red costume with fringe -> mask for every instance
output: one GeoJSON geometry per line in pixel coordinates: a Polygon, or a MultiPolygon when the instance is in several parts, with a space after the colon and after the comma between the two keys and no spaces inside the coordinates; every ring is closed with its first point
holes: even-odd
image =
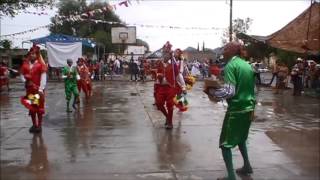
{"type": "Polygon", "coordinates": [[[42,58],[40,54],[40,50],[38,46],[34,46],[30,49],[30,53],[36,53],[37,57],[37,61],[36,59],[32,65],[30,61],[29,57],[25,59],[21,67],[20,71],[23,76],[25,80],[26,95],[22,97],[21,98],[21,102],[29,111],[29,115],[31,116],[33,124],[36,127],[41,127],[42,121],[42,117],[45,111],[45,101],[44,92],[40,92],[41,78],[42,74],[47,72],[47,67],[42,58]],[[32,97],[36,97],[39,96],[39,99],[34,101],[38,101],[38,103],[32,103],[33,100],[29,98],[32,97]],[[38,117],[38,121],[37,122],[36,116],[38,117]]]}
{"type": "MultiPolygon", "coordinates": [[[[178,64],[173,56],[173,52],[171,50],[172,45],[168,41],[162,49],[164,61],[161,61],[158,65],[157,71],[156,82],[154,87],[155,93],[155,97],[157,108],[165,115],[166,119],[166,129],[173,129],[173,110],[175,103],[174,99],[176,99],[177,94],[185,91],[185,84],[178,64]]],[[[176,52],[177,57],[180,58],[182,52],[179,48],[176,52]]]]}
{"type": "Polygon", "coordinates": [[[155,85],[155,96],[157,108],[165,115],[168,126],[172,126],[173,122],[173,117],[174,99],[177,94],[178,90],[181,89],[177,82],[176,83],[176,78],[179,73],[179,70],[177,65],[173,62],[174,63],[160,63],[158,68],[157,71],[157,82],[155,85]]]}
{"type": "Polygon", "coordinates": [[[77,66],[77,69],[80,76],[80,80],[78,82],[78,87],[79,93],[83,90],[85,94],[86,98],[90,97],[92,93],[92,87],[90,74],[89,69],[84,63],[81,65],[77,66]]]}
{"type": "Polygon", "coordinates": [[[7,85],[9,83],[9,79],[8,76],[9,72],[8,68],[4,65],[0,64],[0,92],[2,87],[2,86],[7,85]]]}

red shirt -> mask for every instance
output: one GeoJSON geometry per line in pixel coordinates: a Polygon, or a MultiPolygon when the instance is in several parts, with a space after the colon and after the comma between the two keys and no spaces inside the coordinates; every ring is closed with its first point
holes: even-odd
{"type": "Polygon", "coordinates": [[[167,82],[170,86],[175,87],[177,85],[176,81],[176,77],[177,77],[179,73],[179,69],[177,65],[178,64],[173,64],[169,63],[165,64],[166,63],[160,62],[158,67],[157,70],[157,79],[159,80],[160,84],[162,84],[165,76],[165,78],[167,82]]]}
{"type": "Polygon", "coordinates": [[[80,75],[80,78],[84,80],[90,79],[90,73],[88,67],[85,65],[81,65],[83,66],[77,66],[79,75],[80,75]]]}
{"type": "Polygon", "coordinates": [[[31,81],[32,82],[39,87],[40,86],[41,78],[41,74],[45,72],[46,72],[46,65],[45,65],[41,63],[37,60],[33,63],[33,65],[28,61],[24,61],[24,62],[20,70],[21,73],[27,81],[31,81]]]}
{"type": "Polygon", "coordinates": [[[216,65],[211,66],[211,70],[210,68],[211,74],[212,74],[216,76],[220,76],[219,75],[221,71],[220,68],[216,65]]]}
{"type": "Polygon", "coordinates": [[[6,76],[8,71],[8,68],[5,66],[0,65],[0,76],[6,76]]]}

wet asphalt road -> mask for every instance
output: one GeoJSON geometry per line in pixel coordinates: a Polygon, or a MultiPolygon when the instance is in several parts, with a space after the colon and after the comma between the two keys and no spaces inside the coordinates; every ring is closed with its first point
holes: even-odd
{"type": "MultiPolygon", "coordinates": [[[[80,110],[69,114],[65,113],[64,84],[51,82],[48,85],[46,104],[47,108],[41,136],[28,133],[31,121],[26,110],[19,102],[19,97],[24,94],[22,84],[16,83],[10,93],[4,92],[0,95],[1,105],[1,180],[20,179],[50,180],[121,179],[192,179],[196,180],[207,179],[214,179],[224,176],[226,172],[218,143],[219,136],[226,107],[223,103],[211,103],[202,92],[202,82],[198,82],[188,96],[190,103],[189,112],[181,113],[174,111],[174,128],[171,132],[163,129],[164,119],[153,105],[153,83],[113,82],[94,82],[94,94],[91,100],[87,101],[82,99],[80,110]]],[[[304,97],[292,97],[289,89],[282,95],[274,95],[271,88],[260,88],[257,92],[258,102],[254,122],[251,129],[248,141],[249,156],[254,169],[254,174],[250,177],[236,177],[240,179],[319,179],[320,159],[319,153],[320,113],[320,104],[319,99],[304,97]]],[[[242,159],[239,151],[236,147],[233,152],[235,169],[242,166],[242,159]]]]}

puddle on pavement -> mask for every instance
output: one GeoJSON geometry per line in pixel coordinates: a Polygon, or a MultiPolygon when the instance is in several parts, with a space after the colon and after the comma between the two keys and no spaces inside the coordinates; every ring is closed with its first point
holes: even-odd
{"type": "Polygon", "coordinates": [[[273,104],[273,102],[261,101],[258,103],[262,105],[260,106],[272,106],[273,104]]]}
{"type": "Polygon", "coordinates": [[[139,94],[137,93],[130,93],[131,96],[137,96],[139,94]]]}
{"type": "Polygon", "coordinates": [[[286,128],[277,128],[270,131],[266,131],[265,134],[277,145],[282,148],[282,151],[292,158],[295,162],[299,164],[305,171],[314,175],[319,173],[320,164],[319,160],[320,156],[319,151],[320,153],[320,140],[319,142],[320,134],[320,129],[315,130],[297,129],[295,130],[291,128],[290,129],[286,128]]]}

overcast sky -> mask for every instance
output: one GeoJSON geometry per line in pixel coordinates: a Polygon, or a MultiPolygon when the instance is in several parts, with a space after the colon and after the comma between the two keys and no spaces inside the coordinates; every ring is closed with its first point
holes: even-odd
{"type": "MultiPolygon", "coordinates": [[[[206,1],[150,1],[145,0],[137,2],[132,0],[131,6],[127,7],[122,6],[117,8],[115,11],[124,22],[131,24],[165,25],[189,27],[215,27],[219,30],[192,30],[180,29],[158,28],[137,27],[137,38],[141,38],[149,43],[151,50],[155,50],[159,48],[168,40],[173,44],[174,48],[179,47],[183,49],[189,46],[197,47],[198,41],[201,48],[203,40],[207,48],[215,48],[221,45],[221,41],[222,29],[228,27],[229,21],[229,5],[226,0],[206,1]]],[[[233,5],[233,18],[243,18],[250,17],[253,21],[248,34],[261,35],[268,35],[280,29],[304,11],[310,4],[310,0],[283,1],[271,0],[267,1],[255,0],[257,1],[250,0],[244,1],[234,0],[233,5]]],[[[41,16],[33,15],[22,13],[14,18],[4,17],[1,21],[1,35],[9,34],[34,28],[40,26],[50,24],[50,17],[54,15],[56,10],[48,10],[49,15],[41,16]]],[[[15,46],[21,47],[21,41],[41,37],[49,34],[48,29],[42,29],[35,32],[17,36],[13,39],[15,46]]],[[[110,4],[113,4],[120,1],[110,1],[110,4]]],[[[37,10],[33,9],[29,10],[33,12],[37,10]]]]}

